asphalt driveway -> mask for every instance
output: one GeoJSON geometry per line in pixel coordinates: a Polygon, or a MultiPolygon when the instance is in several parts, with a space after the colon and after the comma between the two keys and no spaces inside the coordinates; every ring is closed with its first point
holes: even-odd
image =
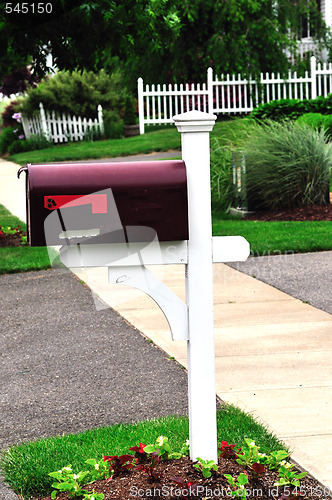
{"type": "MultiPolygon", "coordinates": [[[[46,436],[77,432],[101,426],[107,426],[122,422],[131,422],[176,414],[187,414],[187,373],[180,366],[157,347],[148,343],[144,336],[125,322],[122,317],[110,308],[97,311],[90,290],[69,272],[52,269],[52,270],[0,276],[1,301],[0,390],[1,397],[0,416],[0,448],[46,436]]],[[[10,500],[18,497],[0,484],[0,500],[10,500]]]]}

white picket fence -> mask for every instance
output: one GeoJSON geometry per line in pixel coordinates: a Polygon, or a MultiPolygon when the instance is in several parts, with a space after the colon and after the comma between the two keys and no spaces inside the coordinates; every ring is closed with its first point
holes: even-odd
{"type": "Polygon", "coordinates": [[[332,92],[332,64],[317,64],[316,58],[312,56],[310,72],[306,72],[304,77],[298,76],[296,72],[289,72],[288,78],[282,78],[280,74],[261,74],[259,80],[244,78],[240,75],[223,75],[214,78],[212,67],[207,70],[207,84],[165,85],[146,85],[144,91],[143,78],[138,78],[138,94],[140,134],[144,134],[145,125],[173,123],[173,115],[196,109],[216,114],[224,113],[229,114],[243,114],[250,113],[257,105],[286,98],[305,99],[313,99],[319,96],[326,96],[332,92]]]}
{"type": "Polygon", "coordinates": [[[33,135],[44,136],[55,143],[61,143],[71,141],[83,140],[86,135],[92,131],[92,129],[99,130],[102,134],[104,130],[102,108],[100,104],[97,109],[98,117],[93,120],[69,115],[64,113],[58,114],[53,111],[45,111],[42,103],[39,104],[40,110],[39,114],[30,117],[22,115],[22,123],[25,136],[27,139],[33,135]]]}

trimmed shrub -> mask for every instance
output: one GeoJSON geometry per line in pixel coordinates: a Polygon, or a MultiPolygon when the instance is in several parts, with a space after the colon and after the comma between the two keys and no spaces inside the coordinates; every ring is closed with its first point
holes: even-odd
{"type": "Polygon", "coordinates": [[[132,125],[136,124],[137,118],[136,112],[133,100],[130,96],[127,96],[125,101],[125,105],[124,118],[123,116],[124,121],[124,125],[132,125]]]}
{"type": "Polygon", "coordinates": [[[8,153],[11,155],[16,154],[22,152],[37,150],[44,149],[52,146],[54,144],[45,137],[37,135],[32,135],[29,139],[21,140],[15,140],[8,148],[8,153]]]}
{"type": "Polygon", "coordinates": [[[9,147],[13,142],[17,140],[17,136],[15,132],[14,133],[14,128],[10,127],[5,127],[2,131],[0,135],[0,154],[4,154],[7,153],[9,147]]]}
{"type": "Polygon", "coordinates": [[[324,115],[320,113],[306,113],[297,119],[298,123],[307,125],[315,129],[319,130],[324,129],[328,137],[331,138],[332,132],[332,115],[324,115]]]}
{"type": "Polygon", "coordinates": [[[211,199],[212,209],[216,211],[228,212],[233,200],[232,167],[232,151],[230,146],[222,146],[215,138],[211,145],[211,160],[210,164],[211,178],[211,199]]]}
{"type": "Polygon", "coordinates": [[[324,126],[324,122],[325,116],[320,113],[306,113],[298,118],[296,121],[300,124],[304,124],[318,130],[322,129],[324,126]]]}
{"type": "Polygon", "coordinates": [[[324,128],[328,137],[329,140],[331,140],[332,134],[332,114],[330,115],[325,115],[324,120],[324,128]]]}
{"type": "Polygon", "coordinates": [[[31,150],[29,149],[25,143],[28,141],[18,140],[16,139],[10,144],[7,150],[10,156],[11,155],[22,152],[31,150]]]}
{"type": "Polygon", "coordinates": [[[332,147],[327,143],[327,135],[323,129],[317,130],[306,125],[289,121],[282,123],[269,121],[260,125],[253,124],[249,133],[242,146],[246,159],[246,181],[248,193],[249,209],[266,209],[270,210],[294,208],[316,204],[323,204],[327,202],[327,196],[329,185],[330,169],[332,162],[332,147]]]}
{"type": "Polygon", "coordinates": [[[269,102],[271,103],[262,104],[253,110],[250,116],[257,121],[264,121],[269,120],[280,121],[287,119],[295,120],[304,114],[309,113],[320,113],[324,115],[332,114],[332,94],[330,94],[326,97],[320,96],[313,100],[285,99],[269,102]]]}
{"type": "Polygon", "coordinates": [[[308,112],[308,101],[304,100],[302,101],[298,99],[283,99],[281,100],[273,101],[269,103],[259,105],[258,107],[254,109],[250,115],[254,120],[261,121],[270,120],[281,121],[287,118],[290,119],[296,119],[302,115],[308,112]]]}
{"type": "Polygon", "coordinates": [[[103,113],[104,129],[104,136],[106,139],[121,138],[123,135],[123,130],[124,126],[123,121],[120,117],[118,113],[114,111],[107,111],[103,113]]]}
{"type": "Polygon", "coordinates": [[[307,112],[314,113],[320,113],[326,115],[331,114],[332,112],[332,94],[330,94],[326,97],[320,96],[313,100],[309,100],[308,102],[309,104],[307,112]]]}
{"type": "Polygon", "coordinates": [[[119,137],[120,121],[124,111],[126,92],[121,74],[118,70],[109,76],[103,69],[97,73],[85,71],[60,71],[51,77],[44,78],[40,84],[36,87],[28,90],[26,97],[20,100],[17,109],[22,113],[29,116],[39,112],[39,103],[43,104],[45,110],[51,111],[89,118],[95,118],[97,115],[97,108],[99,104],[103,107],[103,117],[107,122],[105,129],[107,138],[114,137],[119,137]],[[112,120],[115,124],[109,125],[110,119],[106,117],[108,112],[112,112],[112,120]]]}
{"type": "Polygon", "coordinates": [[[45,109],[61,113],[67,113],[88,118],[94,118],[97,113],[97,107],[100,103],[104,111],[110,109],[117,110],[119,114],[123,111],[125,92],[120,72],[109,75],[103,70],[96,73],[84,70],[85,71],[60,71],[53,76],[44,78],[37,87],[28,89],[27,95],[19,104],[19,110],[28,115],[32,115],[35,111],[39,111],[39,103],[41,102],[45,109]]]}

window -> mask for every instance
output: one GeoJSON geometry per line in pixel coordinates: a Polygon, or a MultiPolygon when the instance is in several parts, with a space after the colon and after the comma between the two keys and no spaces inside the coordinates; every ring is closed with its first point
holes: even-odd
{"type": "Polygon", "coordinates": [[[321,13],[321,0],[316,0],[317,9],[313,10],[309,9],[309,0],[308,3],[308,14],[302,14],[300,18],[300,38],[305,38],[312,37],[316,35],[320,20],[317,16],[317,11],[321,13]]]}

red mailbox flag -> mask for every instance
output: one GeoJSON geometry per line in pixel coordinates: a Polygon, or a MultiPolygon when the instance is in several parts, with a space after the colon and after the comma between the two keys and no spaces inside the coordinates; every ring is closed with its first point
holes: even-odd
{"type": "Polygon", "coordinates": [[[46,209],[53,210],[58,209],[64,206],[68,207],[79,206],[88,204],[92,205],[92,214],[103,213],[107,213],[107,194],[88,194],[84,195],[80,195],[54,195],[44,196],[44,206],[46,209]]]}

